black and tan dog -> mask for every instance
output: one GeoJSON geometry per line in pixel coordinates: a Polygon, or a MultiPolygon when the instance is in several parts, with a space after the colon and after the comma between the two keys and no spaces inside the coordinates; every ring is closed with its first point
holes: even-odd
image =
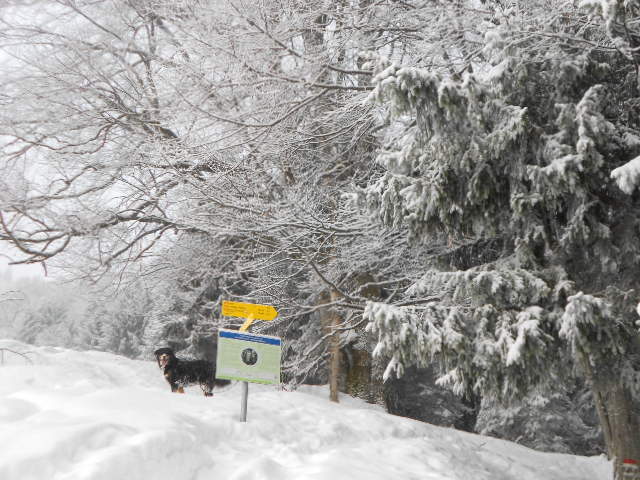
{"type": "Polygon", "coordinates": [[[172,392],[184,393],[184,386],[198,383],[206,396],[212,396],[213,386],[222,386],[230,384],[229,380],[216,379],[215,374],[215,363],[202,360],[188,360],[178,359],[171,348],[160,348],[154,352],[159,368],[163,369],[164,375],[170,386],[172,392]]]}

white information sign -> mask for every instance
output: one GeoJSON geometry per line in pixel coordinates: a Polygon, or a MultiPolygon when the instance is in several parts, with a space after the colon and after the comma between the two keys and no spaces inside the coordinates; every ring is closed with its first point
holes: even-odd
{"type": "Polygon", "coordinates": [[[277,337],[247,333],[234,330],[220,329],[218,335],[216,375],[217,378],[264,384],[280,384],[281,339],[277,337]]]}

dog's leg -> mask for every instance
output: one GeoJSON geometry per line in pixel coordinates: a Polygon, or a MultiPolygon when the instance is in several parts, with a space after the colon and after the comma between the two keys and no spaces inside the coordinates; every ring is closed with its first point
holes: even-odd
{"type": "Polygon", "coordinates": [[[185,392],[183,386],[179,386],[177,389],[177,393],[179,393],[184,394],[185,392]]]}
{"type": "Polygon", "coordinates": [[[205,383],[200,383],[200,386],[203,392],[205,397],[212,397],[213,395],[212,391],[213,389],[213,383],[211,382],[203,382],[205,383]]]}

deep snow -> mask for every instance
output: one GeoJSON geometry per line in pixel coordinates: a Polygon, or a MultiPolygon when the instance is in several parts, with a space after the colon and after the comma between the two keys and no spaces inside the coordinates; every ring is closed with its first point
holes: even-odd
{"type": "Polygon", "coordinates": [[[241,388],[237,385],[216,392],[213,398],[204,398],[197,387],[190,388],[185,395],[171,394],[155,362],[135,361],[102,352],[80,352],[48,347],[37,348],[6,340],[0,342],[0,347],[32,352],[34,366],[13,355],[5,355],[5,365],[0,367],[0,480],[21,480],[140,479],[151,480],[304,480],[309,479],[392,480],[601,480],[610,478],[610,465],[604,458],[542,453],[509,442],[438,427],[385,413],[382,409],[343,395],[339,405],[329,402],[325,387],[305,387],[295,392],[251,384],[249,390],[248,423],[239,422],[241,388]]]}

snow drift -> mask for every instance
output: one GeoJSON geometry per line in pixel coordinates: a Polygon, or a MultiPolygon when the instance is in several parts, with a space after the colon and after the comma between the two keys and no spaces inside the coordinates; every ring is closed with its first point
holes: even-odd
{"type": "Polygon", "coordinates": [[[184,395],[172,394],[154,362],[135,361],[105,353],[72,351],[58,348],[32,347],[11,341],[0,341],[0,347],[32,352],[33,365],[14,355],[5,355],[5,364],[0,366],[0,480],[114,480],[118,479],[243,480],[367,479],[430,480],[474,479],[479,480],[600,480],[610,478],[610,464],[602,457],[589,458],[537,452],[513,443],[439,427],[387,414],[382,409],[343,395],[340,405],[330,403],[324,387],[306,387],[293,393],[270,387],[250,385],[248,423],[239,423],[240,387],[228,387],[206,399],[195,386],[184,395]]]}

